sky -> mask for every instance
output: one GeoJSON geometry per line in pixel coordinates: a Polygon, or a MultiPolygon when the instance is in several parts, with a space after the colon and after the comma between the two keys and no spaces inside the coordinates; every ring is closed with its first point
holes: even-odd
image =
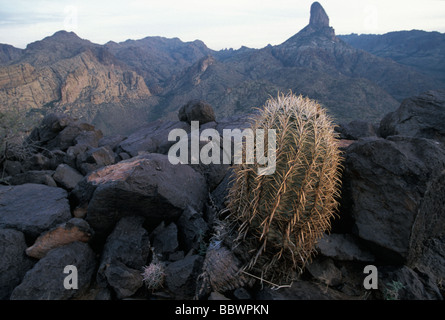
{"type": "MultiPolygon", "coordinates": [[[[73,31],[80,37],[101,44],[111,41],[120,42],[129,39],[137,40],[149,36],[176,37],[184,41],[202,40],[210,49],[219,50],[229,48],[237,49],[242,46],[253,48],[263,48],[269,44],[276,45],[282,43],[307,25],[309,21],[310,7],[313,1],[297,0],[124,0],[0,0],[0,43],[7,43],[19,48],[25,48],[27,44],[44,38],[60,30],[73,31]]],[[[319,0],[330,18],[330,24],[338,34],[382,34],[387,32],[416,29],[420,30],[445,32],[445,0],[319,0]]]]}

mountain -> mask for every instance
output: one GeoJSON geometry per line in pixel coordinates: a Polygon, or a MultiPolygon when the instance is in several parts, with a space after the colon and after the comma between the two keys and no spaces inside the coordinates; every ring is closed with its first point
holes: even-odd
{"type": "Polygon", "coordinates": [[[309,25],[280,45],[254,49],[243,47],[238,50],[212,51],[202,41],[184,42],[176,38],[148,37],[138,40],[128,40],[120,43],[110,42],[102,46],[80,38],[72,32],[60,31],[42,40],[30,44],[24,50],[0,44],[0,111],[16,110],[40,117],[50,112],[63,112],[92,123],[106,133],[130,133],[148,121],[164,118],[176,118],[178,109],[190,100],[197,99],[205,100],[212,105],[218,118],[251,112],[252,108],[259,107],[271,96],[276,96],[278,91],[302,94],[319,101],[339,123],[359,119],[377,123],[384,114],[394,110],[404,98],[445,86],[445,80],[425,72],[421,64],[417,67],[397,62],[388,56],[378,56],[348,43],[351,38],[338,37],[329,23],[329,18],[322,6],[316,1],[311,7],[309,25]]]}
{"type": "Polygon", "coordinates": [[[154,113],[158,115],[173,114],[180,104],[192,98],[198,98],[206,100],[214,106],[218,116],[227,116],[235,113],[248,112],[251,107],[260,107],[269,95],[275,96],[278,91],[300,93],[318,100],[327,107],[332,115],[339,121],[348,121],[356,119],[366,119],[370,121],[379,121],[382,115],[396,108],[404,98],[434,88],[439,88],[445,84],[411,68],[401,65],[390,59],[378,57],[365,51],[354,48],[336,36],[333,28],[329,26],[329,18],[320,4],[316,1],[311,7],[311,15],[308,26],[282,44],[257,50],[243,48],[238,51],[215,53],[209,66],[203,70],[199,66],[202,62],[198,62],[187,70],[162,94],[162,98],[154,113]],[[200,81],[190,81],[197,78],[200,81]]]}
{"type": "Polygon", "coordinates": [[[391,59],[403,65],[406,65],[414,68],[419,72],[436,78],[443,82],[445,81],[445,34],[437,32],[429,32],[417,30],[405,31],[392,32],[381,35],[365,34],[360,35],[354,34],[338,36],[344,41],[356,48],[364,50],[378,56],[391,59]]]}

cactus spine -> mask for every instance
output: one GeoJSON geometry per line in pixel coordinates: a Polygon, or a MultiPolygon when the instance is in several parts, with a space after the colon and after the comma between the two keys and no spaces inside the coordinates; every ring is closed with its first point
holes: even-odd
{"type": "Polygon", "coordinates": [[[269,99],[258,115],[253,118],[251,129],[276,129],[276,172],[271,175],[257,175],[259,163],[234,165],[234,181],[228,196],[228,208],[230,212],[225,222],[232,231],[232,238],[226,242],[244,263],[243,270],[269,282],[281,285],[290,282],[302,270],[313,254],[315,245],[325,232],[330,231],[330,222],[335,213],[340,184],[340,152],[335,141],[334,126],[330,118],[319,104],[310,99],[290,94],[279,95],[277,99],[269,99]]]}

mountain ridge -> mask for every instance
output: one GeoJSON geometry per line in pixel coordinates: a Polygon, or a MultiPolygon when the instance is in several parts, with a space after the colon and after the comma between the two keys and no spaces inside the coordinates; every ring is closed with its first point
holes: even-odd
{"type": "Polygon", "coordinates": [[[445,82],[420,72],[411,66],[406,66],[386,57],[381,57],[350,45],[340,36],[336,36],[334,28],[329,25],[329,18],[320,3],[316,2],[311,5],[311,15],[307,26],[281,44],[257,49],[243,47],[237,50],[212,51],[200,40],[184,42],[177,38],[148,37],[138,40],[128,40],[118,43],[110,41],[102,46],[79,37],[73,32],[59,31],[52,35],[28,45],[26,50],[0,45],[0,112],[8,108],[43,114],[56,111],[67,113],[93,123],[106,132],[127,133],[148,121],[175,117],[176,111],[189,100],[198,99],[205,100],[213,106],[218,117],[250,112],[254,107],[260,107],[270,96],[289,91],[315,99],[325,106],[336,120],[343,122],[359,119],[376,122],[385,114],[395,109],[404,98],[445,86],[445,82]],[[129,118],[123,121],[122,112],[129,118]]]}

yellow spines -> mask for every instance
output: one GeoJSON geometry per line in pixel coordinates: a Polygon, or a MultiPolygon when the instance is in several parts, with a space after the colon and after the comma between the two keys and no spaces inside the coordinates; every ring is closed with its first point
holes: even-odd
{"type": "Polygon", "coordinates": [[[316,102],[307,98],[288,94],[269,100],[259,114],[252,119],[252,128],[255,133],[257,129],[274,129],[276,133],[276,164],[275,173],[268,175],[258,175],[258,169],[260,165],[256,160],[254,164],[242,164],[234,166],[234,182],[228,194],[228,207],[230,214],[227,218],[227,222],[236,233],[233,245],[242,248],[245,256],[239,258],[245,262],[243,270],[269,282],[279,285],[290,282],[296,274],[302,270],[313,254],[316,242],[331,228],[331,218],[335,215],[340,186],[340,165],[341,157],[335,139],[334,124],[323,108],[316,102]]]}

